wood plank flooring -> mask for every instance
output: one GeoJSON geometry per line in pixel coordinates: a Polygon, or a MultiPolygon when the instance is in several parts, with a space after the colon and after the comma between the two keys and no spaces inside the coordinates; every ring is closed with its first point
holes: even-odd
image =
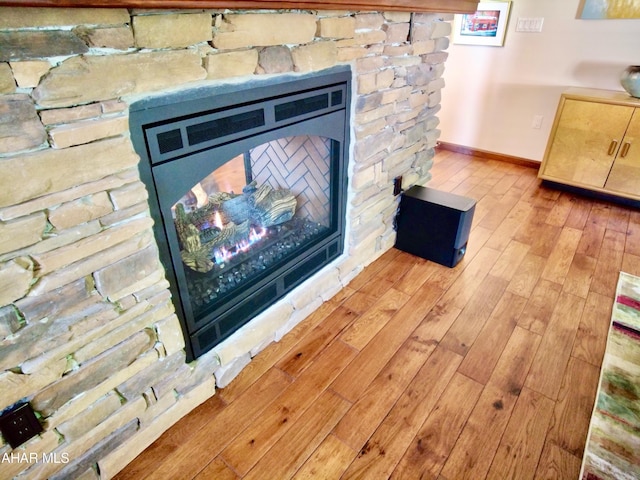
{"type": "Polygon", "coordinates": [[[422,479],[578,479],[619,270],[640,275],[640,210],[553,190],[540,185],[532,168],[440,150],[436,157],[429,186],[475,198],[477,203],[467,254],[453,270],[393,249],[371,264],[347,287],[279,342],[269,346],[228,386],[176,424],[118,475],[118,479],[422,479]]]}

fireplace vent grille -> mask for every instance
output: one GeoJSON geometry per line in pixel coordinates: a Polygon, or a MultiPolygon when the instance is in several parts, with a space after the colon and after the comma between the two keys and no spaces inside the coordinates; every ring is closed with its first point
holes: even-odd
{"type": "Polygon", "coordinates": [[[235,133],[248,131],[265,125],[264,110],[260,109],[212,120],[187,127],[186,129],[189,146],[198,145],[211,140],[215,140],[235,133]]]}
{"type": "Polygon", "coordinates": [[[296,123],[304,120],[344,109],[347,95],[345,84],[328,86],[311,92],[303,92],[286,98],[285,102],[281,96],[243,104],[234,108],[217,108],[202,112],[195,116],[176,117],[150,125],[145,126],[146,141],[150,150],[152,164],[158,164],[231,142],[296,123]]]}

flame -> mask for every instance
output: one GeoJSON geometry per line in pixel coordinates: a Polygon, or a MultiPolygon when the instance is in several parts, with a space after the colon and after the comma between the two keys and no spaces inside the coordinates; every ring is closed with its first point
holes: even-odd
{"type": "Polygon", "coordinates": [[[249,235],[249,240],[252,244],[260,240],[266,236],[266,228],[262,227],[259,232],[252,228],[249,235]]]}
{"type": "Polygon", "coordinates": [[[214,259],[215,263],[219,265],[224,263],[231,258],[231,253],[225,248],[223,247],[214,251],[214,259]]]}
{"type": "Polygon", "coordinates": [[[229,260],[239,254],[248,252],[254,244],[266,237],[268,232],[266,228],[263,227],[258,230],[251,228],[248,239],[238,242],[234,247],[227,249],[224,247],[217,249],[213,252],[213,259],[217,265],[222,265],[229,260]]]}
{"type": "Polygon", "coordinates": [[[223,224],[221,216],[219,211],[216,210],[214,214],[214,226],[220,229],[221,231],[224,227],[224,224],[223,224]]]}
{"type": "Polygon", "coordinates": [[[236,245],[236,251],[245,252],[247,252],[250,248],[251,245],[249,241],[244,240],[237,244],[236,245]]]}

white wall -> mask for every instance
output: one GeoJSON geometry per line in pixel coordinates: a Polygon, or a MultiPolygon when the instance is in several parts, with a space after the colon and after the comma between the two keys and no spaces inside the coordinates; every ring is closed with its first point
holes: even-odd
{"type": "Polygon", "coordinates": [[[571,85],[622,91],[619,81],[620,74],[626,65],[640,65],[640,20],[581,20],[576,18],[579,0],[513,0],[504,47],[492,47],[451,44],[444,76],[445,80],[440,117],[441,141],[476,149],[539,161],[543,158],[544,152],[561,92],[571,85]],[[516,23],[519,18],[544,17],[543,31],[539,33],[515,32],[516,23]],[[543,115],[542,129],[532,129],[533,115],[543,115]]]}

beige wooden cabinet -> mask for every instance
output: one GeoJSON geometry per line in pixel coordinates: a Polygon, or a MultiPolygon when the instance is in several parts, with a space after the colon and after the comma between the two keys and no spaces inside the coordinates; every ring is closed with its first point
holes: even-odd
{"type": "Polygon", "coordinates": [[[577,88],[572,88],[562,94],[543,161],[539,171],[539,178],[559,183],[632,199],[640,199],[640,99],[631,97],[623,92],[577,88]]]}

